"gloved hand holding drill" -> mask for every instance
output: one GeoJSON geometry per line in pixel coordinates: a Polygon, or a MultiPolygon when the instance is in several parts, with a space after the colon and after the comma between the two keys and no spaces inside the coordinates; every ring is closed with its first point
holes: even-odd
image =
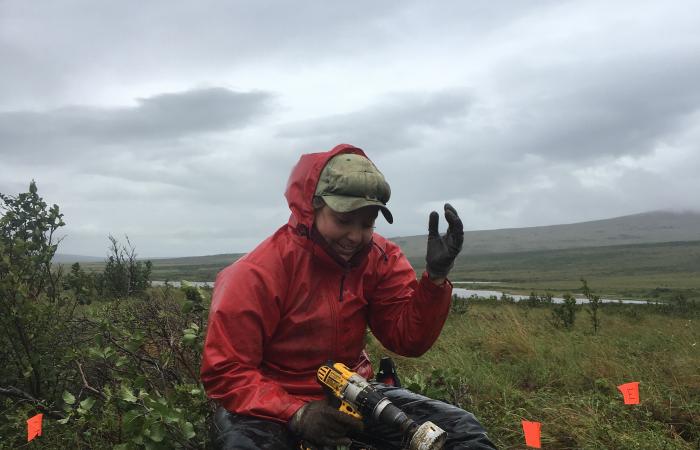
{"type": "Polygon", "coordinates": [[[360,432],[363,428],[363,422],[348,415],[331,406],[326,399],[307,403],[294,414],[288,425],[291,431],[302,438],[318,445],[331,446],[343,445],[348,447],[351,443],[351,439],[347,437],[349,432],[360,432]]]}
{"type": "Polygon", "coordinates": [[[438,231],[439,214],[436,211],[431,212],[429,219],[429,230],[426,259],[427,264],[426,269],[431,280],[444,280],[454,265],[454,261],[461,250],[464,238],[463,225],[456,211],[450,204],[446,203],[444,207],[445,217],[448,223],[448,228],[446,233],[441,237],[438,231]]]}

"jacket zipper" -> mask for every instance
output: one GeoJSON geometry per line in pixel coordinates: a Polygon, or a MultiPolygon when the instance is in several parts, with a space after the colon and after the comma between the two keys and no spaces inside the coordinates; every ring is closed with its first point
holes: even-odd
{"type": "MultiPolygon", "coordinates": [[[[331,305],[331,309],[333,316],[333,322],[336,323],[335,330],[332,355],[334,360],[338,352],[338,344],[340,339],[339,335],[340,333],[340,323],[337,323],[338,321],[339,310],[337,313],[336,310],[335,305],[331,305]]],[[[350,269],[344,268],[340,283],[339,299],[339,303],[342,303],[343,299],[344,283],[349,270],[350,269]]]]}
{"type": "Polygon", "coordinates": [[[347,275],[347,270],[344,270],[340,281],[340,287],[339,298],[339,302],[342,302],[343,300],[344,282],[347,275]]]}
{"type": "Polygon", "coordinates": [[[332,302],[334,301],[329,301],[330,310],[331,316],[331,323],[335,324],[334,329],[333,337],[329,359],[334,361],[337,353],[339,336],[338,323],[338,311],[336,310],[337,306],[332,302]]]}

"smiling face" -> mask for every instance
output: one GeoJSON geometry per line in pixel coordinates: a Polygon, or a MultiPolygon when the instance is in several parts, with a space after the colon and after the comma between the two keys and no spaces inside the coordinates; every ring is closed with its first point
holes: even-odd
{"type": "Polygon", "coordinates": [[[326,205],[315,211],[315,225],[319,233],[336,253],[347,262],[352,256],[369,243],[372,237],[375,221],[378,214],[378,208],[371,206],[361,208],[357,210],[345,213],[336,212],[326,205]]]}

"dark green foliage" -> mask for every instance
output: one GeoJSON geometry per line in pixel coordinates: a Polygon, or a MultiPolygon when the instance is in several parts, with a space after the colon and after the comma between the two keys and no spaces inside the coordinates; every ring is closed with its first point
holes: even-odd
{"type": "Polygon", "coordinates": [[[563,295],[563,303],[555,305],[552,310],[550,321],[555,327],[569,329],[573,328],[575,321],[578,308],[575,297],[569,293],[563,295]]]}
{"type": "Polygon", "coordinates": [[[504,292],[501,295],[500,300],[501,302],[506,303],[512,304],[515,303],[515,298],[512,296],[510,296],[504,292]]]}
{"type": "MultiPolygon", "coordinates": [[[[207,438],[206,421],[212,411],[199,380],[199,366],[209,299],[204,292],[200,292],[201,308],[188,307],[185,291],[166,287],[149,289],[142,297],[94,303],[92,307],[76,317],[66,332],[70,339],[53,349],[62,362],[57,368],[57,377],[63,380],[59,388],[40,400],[54,414],[45,421],[50,430],[40,439],[44,448],[77,448],[160,449],[182,448],[193,449],[205,447],[207,438]]],[[[11,412],[5,425],[0,425],[0,436],[6,437],[0,448],[15,448],[25,439],[26,430],[21,426],[26,418],[38,411],[37,407],[21,408],[22,403],[8,400],[3,409],[11,412]]]]}
{"type": "Polygon", "coordinates": [[[551,293],[547,292],[540,296],[534,291],[531,291],[530,295],[527,300],[519,302],[521,304],[530,307],[537,307],[547,305],[551,305],[553,302],[553,297],[551,293]]]}
{"type": "Polygon", "coordinates": [[[649,303],[648,306],[655,311],[668,315],[689,318],[696,318],[700,317],[700,304],[694,299],[688,299],[684,294],[677,294],[670,302],[662,303],[649,303]]]}
{"type": "Polygon", "coordinates": [[[469,397],[469,390],[468,381],[466,377],[456,369],[447,369],[435,368],[426,376],[420,373],[416,373],[405,377],[403,384],[407,389],[434,399],[443,401],[466,409],[469,403],[464,400],[469,397]]]}
{"type": "Polygon", "coordinates": [[[147,291],[143,298],[132,298],[104,303],[89,317],[81,319],[81,327],[90,339],[87,346],[76,350],[74,356],[81,373],[82,383],[77,383],[64,393],[64,399],[74,397],[97,405],[89,411],[75,403],[63,407],[67,413],[66,426],[83,426],[92,430],[102,430],[102,436],[80,437],[99,446],[119,444],[115,448],[201,448],[205,442],[205,420],[209,413],[209,406],[198,376],[206,308],[185,312],[186,301],[181,290],[167,287],[147,291]]]}
{"type": "Polygon", "coordinates": [[[181,289],[185,295],[186,302],[185,303],[185,307],[187,311],[193,311],[200,312],[204,310],[204,299],[203,290],[191,285],[184,280],[181,284],[181,289]]]}
{"type": "Polygon", "coordinates": [[[452,297],[451,308],[451,313],[456,314],[463,314],[467,313],[468,309],[468,303],[467,299],[462,298],[453,293],[452,297]]]}
{"type": "Polygon", "coordinates": [[[149,261],[142,262],[137,260],[135,250],[128,238],[126,237],[127,245],[120,244],[114,237],[110,235],[109,239],[111,243],[109,250],[110,254],[107,260],[101,277],[98,278],[99,282],[99,288],[103,296],[110,298],[124,298],[137,295],[142,295],[150,284],[150,277],[152,269],[152,263],[149,261]]]}
{"type": "Polygon", "coordinates": [[[0,209],[3,215],[0,219],[0,362],[0,388],[12,390],[16,396],[38,399],[54,394],[63,382],[59,376],[63,357],[52,350],[67,341],[66,329],[74,311],[75,304],[63,296],[60,284],[60,272],[51,272],[51,260],[57,249],[56,231],[64,224],[57,205],[49,207],[38,194],[36,184],[32,181],[27,192],[12,196],[0,194],[0,209]]]}
{"type": "Polygon", "coordinates": [[[0,432],[0,449],[26,446],[26,419],[41,411],[45,414],[44,433],[37,441],[43,448],[100,448],[137,449],[203,448],[207,443],[206,421],[211,409],[198,378],[205,324],[210,298],[209,293],[186,285],[182,290],[169,287],[148,289],[151,264],[137,261],[130,242],[126,248],[112,238],[111,257],[103,274],[86,273],[78,263],[64,276],[60,270],[52,270],[51,261],[56,249],[55,231],[64,224],[58,206],[48,207],[38,195],[33,181],[28,192],[13,197],[0,194],[0,326],[0,432]],[[99,288],[105,289],[115,300],[108,302],[93,302],[99,288]]]}
{"type": "Polygon", "coordinates": [[[79,263],[75,262],[71,267],[70,272],[66,273],[63,278],[63,284],[64,290],[71,290],[79,304],[90,304],[97,296],[97,292],[94,274],[85,272],[82,268],[79,263]]]}
{"type": "Polygon", "coordinates": [[[673,300],[671,304],[671,308],[676,312],[682,315],[688,314],[697,309],[695,299],[689,300],[683,295],[679,293],[673,300]]]}
{"type": "Polygon", "coordinates": [[[593,294],[588,285],[586,279],[581,279],[582,285],[582,291],[584,295],[589,301],[587,311],[590,317],[593,326],[593,330],[594,334],[597,334],[600,327],[600,318],[598,313],[599,309],[602,304],[600,296],[593,294]]]}

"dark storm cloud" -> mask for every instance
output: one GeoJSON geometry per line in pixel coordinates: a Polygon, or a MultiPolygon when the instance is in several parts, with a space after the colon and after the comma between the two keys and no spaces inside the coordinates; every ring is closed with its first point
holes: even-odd
{"type": "MultiPolygon", "coordinates": [[[[23,159],[38,158],[64,157],[73,154],[97,150],[101,146],[115,146],[171,140],[204,133],[225,131],[245,127],[253,120],[269,110],[270,94],[263,92],[237,92],[222,88],[208,88],[175,93],[161,94],[137,100],[137,105],[130,107],[101,108],[80,106],[68,107],[47,111],[21,111],[0,113],[0,154],[5,158],[23,159]]],[[[138,151],[148,150],[149,145],[142,145],[138,151]]]]}
{"type": "Polygon", "coordinates": [[[279,137],[299,139],[307,143],[305,148],[326,148],[337,143],[348,142],[381,153],[401,150],[419,145],[426,132],[449,126],[453,121],[463,119],[469,111],[472,101],[471,95],[465,90],[452,89],[437,92],[421,93],[404,93],[388,95],[383,99],[365,108],[348,113],[333,115],[306,121],[283,125],[279,133],[279,137]]]}

